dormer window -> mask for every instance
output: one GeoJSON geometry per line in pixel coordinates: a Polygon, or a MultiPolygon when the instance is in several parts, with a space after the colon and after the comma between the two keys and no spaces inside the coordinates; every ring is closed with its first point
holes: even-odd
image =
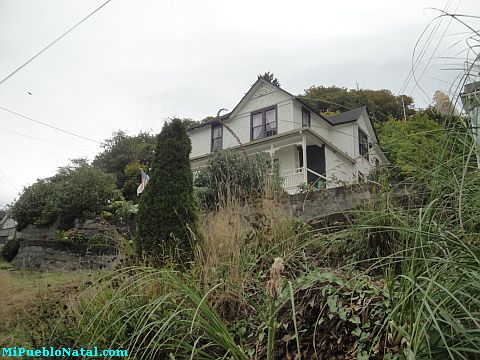
{"type": "Polygon", "coordinates": [[[223,126],[220,124],[214,124],[213,126],[212,124],[211,137],[211,152],[222,149],[223,141],[223,126]]]}
{"type": "Polygon", "coordinates": [[[258,111],[251,114],[251,140],[256,140],[275,135],[278,133],[277,112],[276,106],[258,111]]]}
{"type": "Polygon", "coordinates": [[[310,111],[305,108],[302,108],[302,127],[310,127],[311,125],[311,115],[310,111]]]}

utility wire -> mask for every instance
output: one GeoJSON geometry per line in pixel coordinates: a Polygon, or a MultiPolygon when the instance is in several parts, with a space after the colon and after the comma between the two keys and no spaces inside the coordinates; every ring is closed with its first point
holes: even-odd
{"type": "Polygon", "coordinates": [[[102,4],[89,14],[80,21],[70,28],[60,36],[51,43],[38,52],[32,57],[19,67],[16,69],[11,73],[0,81],[0,85],[1,85],[7,80],[35,59],[52,46],[63,38],[86,20],[97,12],[111,1],[112,0],[108,0],[102,4]]]}
{"type": "Polygon", "coordinates": [[[16,112],[0,106],[0,109],[28,120],[48,127],[67,134],[86,140],[90,141],[95,143],[102,144],[102,142],[82,136],[60,128],[54,126],[35,119],[21,114],[16,112]]]}
{"type": "Polygon", "coordinates": [[[0,129],[0,131],[16,135],[44,142],[54,144],[60,146],[67,147],[75,149],[92,153],[96,153],[96,152],[89,150],[68,145],[50,141],[45,139],[35,137],[25,134],[20,133],[13,131],[4,129],[0,129]]]}
{"type": "Polygon", "coordinates": [[[19,190],[7,176],[1,169],[0,167],[0,174],[2,174],[5,179],[6,179],[8,183],[12,188],[13,189],[18,192],[19,190]]]}

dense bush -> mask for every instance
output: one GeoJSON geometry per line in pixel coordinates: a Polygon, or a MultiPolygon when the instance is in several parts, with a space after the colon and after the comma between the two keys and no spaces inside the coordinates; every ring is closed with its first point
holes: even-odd
{"type": "Polygon", "coordinates": [[[0,249],[0,258],[1,258],[6,261],[10,262],[14,259],[18,252],[19,248],[19,244],[17,239],[13,239],[8,241],[7,241],[4,246],[0,249]]]}
{"type": "Polygon", "coordinates": [[[228,150],[216,151],[210,158],[207,165],[198,171],[195,181],[197,196],[203,205],[208,208],[214,208],[218,206],[219,199],[225,199],[231,195],[242,197],[247,197],[251,195],[255,195],[259,196],[264,195],[265,187],[269,179],[276,188],[280,188],[280,178],[278,172],[278,166],[271,166],[269,155],[264,153],[254,155],[247,158],[240,152],[235,152],[228,150]]]}
{"type": "Polygon", "coordinates": [[[429,171],[439,164],[438,157],[438,146],[444,134],[445,130],[444,126],[437,123],[429,117],[425,115],[421,116],[417,115],[412,117],[407,121],[401,121],[390,119],[380,127],[380,135],[382,147],[391,162],[396,167],[389,169],[391,177],[394,176],[395,180],[399,180],[409,178],[422,181],[428,179],[430,175],[429,171]]]}
{"type": "Polygon", "coordinates": [[[197,207],[193,187],[193,177],[191,169],[189,156],[191,151],[191,142],[180,119],[175,119],[165,124],[157,139],[157,145],[149,183],[141,196],[137,218],[138,227],[137,242],[137,250],[146,255],[152,264],[159,265],[168,258],[181,262],[190,260],[193,253],[192,240],[197,231],[197,207]]]}
{"type": "Polygon", "coordinates": [[[20,231],[28,225],[54,225],[58,228],[65,229],[72,227],[75,219],[84,217],[88,215],[97,215],[113,200],[119,196],[115,183],[114,177],[90,165],[84,159],[74,160],[70,166],[60,168],[57,174],[50,178],[40,180],[25,189],[12,209],[12,216],[18,223],[17,227],[20,231]]]}

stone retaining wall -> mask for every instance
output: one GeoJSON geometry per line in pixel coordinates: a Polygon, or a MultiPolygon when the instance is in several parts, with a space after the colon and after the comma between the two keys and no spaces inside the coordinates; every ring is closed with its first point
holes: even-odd
{"type": "Polygon", "coordinates": [[[13,262],[16,268],[22,268],[34,270],[49,271],[53,270],[58,271],[65,270],[96,269],[110,269],[116,266],[120,260],[120,256],[115,247],[81,245],[69,242],[56,240],[20,240],[18,253],[13,262]]]}
{"type": "Polygon", "coordinates": [[[335,214],[342,213],[373,201],[377,192],[377,185],[370,183],[364,183],[316,191],[291,195],[284,205],[293,215],[303,220],[310,220],[335,214]]]}

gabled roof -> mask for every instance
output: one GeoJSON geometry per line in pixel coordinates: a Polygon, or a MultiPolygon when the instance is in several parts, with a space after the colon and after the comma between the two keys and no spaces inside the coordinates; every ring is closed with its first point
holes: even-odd
{"type": "Polygon", "coordinates": [[[330,116],[328,118],[332,125],[338,125],[354,121],[356,121],[360,116],[366,109],[366,105],[358,108],[347,111],[336,115],[330,116]]]}
{"type": "MultiPolygon", "coordinates": [[[[284,91],[284,90],[273,84],[261,78],[258,78],[255,82],[245,94],[242,98],[237,104],[232,111],[219,117],[222,120],[228,120],[230,116],[236,112],[236,111],[244,101],[248,98],[249,94],[253,93],[254,89],[258,87],[260,83],[264,82],[276,87],[277,87],[281,90],[284,91]]],[[[215,119],[189,128],[189,129],[186,130],[189,131],[206,126],[217,123],[217,119],[215,119]]]]}
{"type": "MultiPolygon", "coordinates": [[[[362,112],[366,110],[366,107],[364,106],[338,114],[333,116],[327,117],[323,115],[314,109],[305,101],[300,96],[295,96],[277,85],[273,84],[262,78],[258,78],[237,104],[231,112],[220,116],[220,120],[228,120],[231,116],[235,116],[236,111],[248,98],[249,94],[253,93],[261,83],[266,83],[276,88],[290,96],[295,100],[331,125],[333,126],[355,121],[356,121],[362,112]]],[[[186,130],[188,131],[218,123],[217,118],[191,127],[186,130]]]]}
{"type": "MultiPolygon", "coordinates": [[[[188,131],[192,130],[217,123],[219,121],[215,118],[213,119],[197,125],[191,126],[186,130],[188,131]]],[[[228,119],[230,115],[233,112],[229,112],[229,113],[221,115],[220,118],[220,120],[224,120],[228,119]]]]}

